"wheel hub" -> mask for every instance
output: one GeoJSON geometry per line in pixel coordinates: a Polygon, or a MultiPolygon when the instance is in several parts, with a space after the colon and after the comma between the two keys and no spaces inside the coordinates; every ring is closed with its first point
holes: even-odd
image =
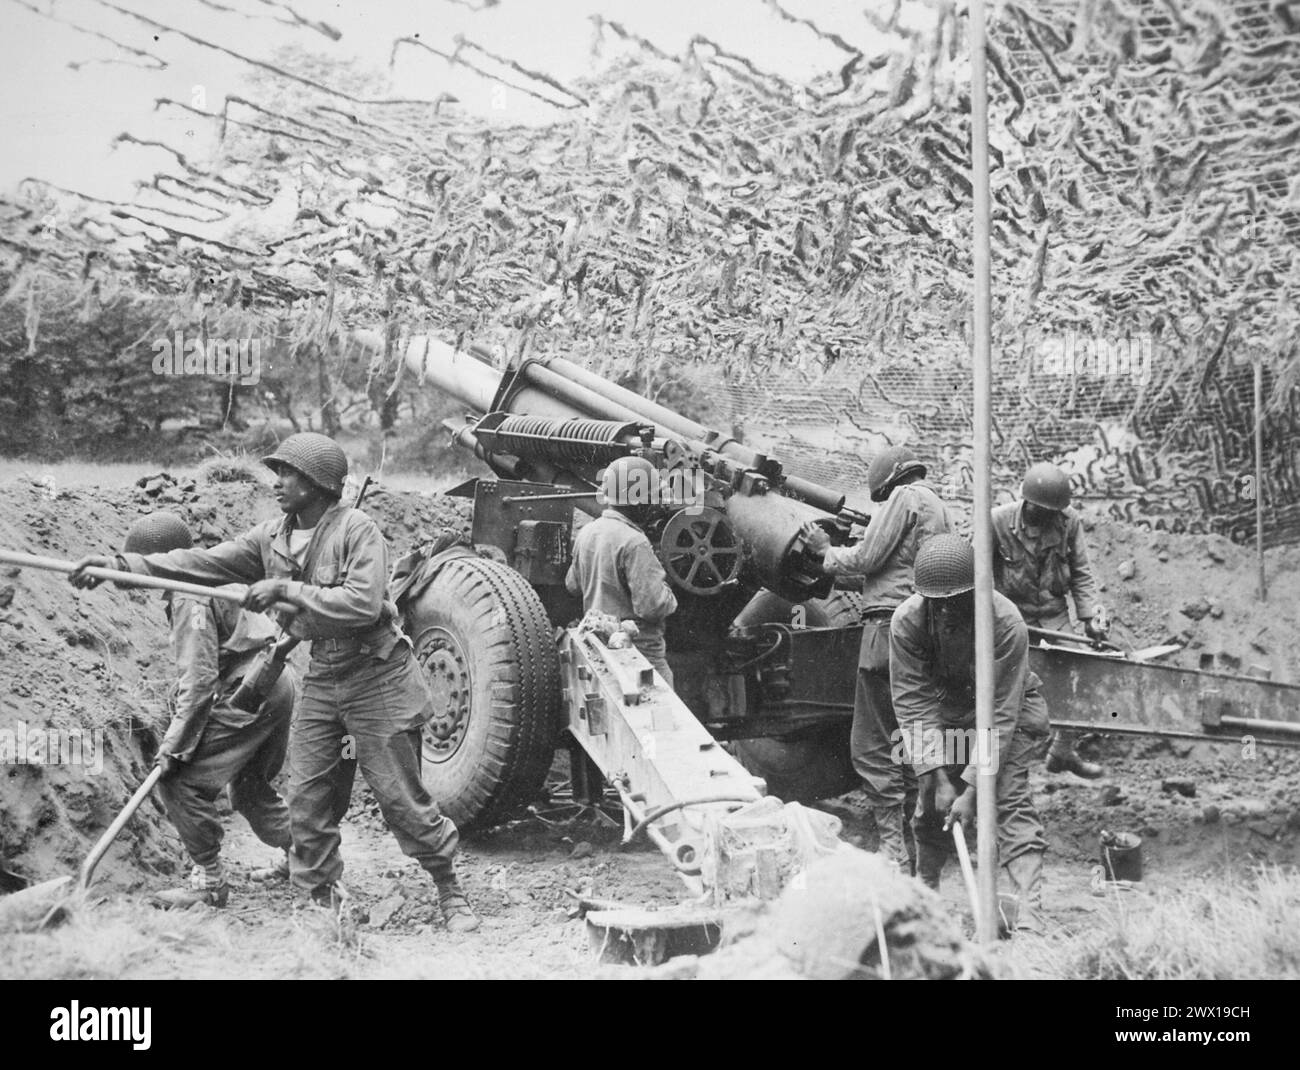
{"type": "Polygon", "coordinates": [[[435,763],[447,762],[463,744],[470,717],[471,683],[467,659],[458,639],[443,628],[435,627],[423,633],[419,638],[417,654],[432,693],[433,711],[422,730],[423,760],[435,763]]]}

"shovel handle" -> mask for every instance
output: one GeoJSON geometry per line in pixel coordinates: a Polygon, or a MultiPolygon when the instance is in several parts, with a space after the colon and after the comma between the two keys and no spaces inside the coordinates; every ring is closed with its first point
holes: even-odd
{"type": "MultiPolygon", "coordinates": [[[[248,588],[238,584],[219,586],[208,586],[118,570],[93,567],[84,569],[84,573],[97,579],[112,581],[122,586],[156,589],[205,598],[215,598],[229,602],[242,603],[248,588]]],[[[76,563],[67,560],[4,550],[0,550],[0,564],[70,573],[76,571],[76,563]]],[[[273,604],[273,610],[291,614],[297,613],[297,607],[287,602],[273,604]]]]}
{"type": "Polygon", "coordinates": [[[975,876],[965,839],[963,827],[960,820],[954,820],[951,829],[958,858],[973,912],[976,919],[980,918],[978,894],[975,876]]]}
{"type": "Polygon", "coordinates": [[[1123,648],[1108,640],[1098,639],[1093,639],[1075,633],[1029,626],[1028,631],[1031,636],[1055,640],[1062,640],[1088,646],[1098,650],[1105,650],[1123,652],[1123,648]]]}
{"type": "Polygon", "coordinates": [[[88,887],[98,863],[129,820],[160,779],[163,771],[161,766],[155,766],[121,811],[96,843],[80,867],[78,882],[78,890],[84,892],[88,887]]]}

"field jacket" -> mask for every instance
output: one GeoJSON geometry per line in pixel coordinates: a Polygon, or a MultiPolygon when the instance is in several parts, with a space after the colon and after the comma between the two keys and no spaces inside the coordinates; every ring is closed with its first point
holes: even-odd
{"type": "Polygon", "coordinates": [[[1066,595],[1072,596],[1076,616],[1083,622],[1095,615],[1098,603],[1098,592],[1092,573],[1080,518],[1069,509],[1055,515],[1049,523],[1036,529],[1026,526],[1023,517],[1023,501],[998,506],[992,513],[992,527],[995,545],[994,577],[996,588],[1014,602],[1029,625],[1038,626],[1054,618],[1068,617],[1066,595]]]}
{"type": "Polygon", "coordinates": [[[288,598],[301,607],[296,614],[277,614],[290,636],[306,640],[351,638],[374,631],[388,634],[370,649],[381,658],[386,657],[400,637],[396,608],[387,596],[389,558],[387,545],[376,523],[362,511],[336,503],[321,517],[305,555],[312,582],[303,582],[303,571],[290,553],[288,538],[294,519],[288,516],[263,522],[240,536],[207,549],[179,549],[151,555],[120,554],[128,571],[213,586],[235,583],[250,584],[263,579],[284,579],[288,598]]]}
{"type": "MultiPolygon", "coordinates": [[[[975,727],[974,628],[942,628],[926,598],[913,594],[894,611],[890,633],[890,683],[895,712],[903,740],[940,739],[948,729],[970,730],[975,727]]],[[[1039,677],[1029,669],[1027,625],[1014,605],[1004,596],[994,592],[994,695],[993,726],[998,754],[1009,754],[1011,741],[1018,728],[1033,736],[1045,735],[1049,729],[1043,704],[1025,702],[1026,694],[1041,687],[1039,677]]],[[[925,754],[908,754],[919,775],[946,764],[925,754]]],[[[962,777],[973,785],[977,770],[972,763],[962,777]]]]}
{"type": "Polygon", "coordinates": [[[170,627],[170,648],[177,672],[172,718],[158,750],[186,762],[194,756],[209,718],[232,727],[240,727],[256,720],[257,711],[247,712],[234,708],[225,701],[237,686],[253,655],[275,636],[274,624],[265,615],[248,612],[230,602],[169,593],[163,598],[170,627]]]}
{"type": "Polygon", "coordinates": [[[616,509],[606,508],[601,515],[584,526],[575,538],[572,563],[566,576],[566,588],[571,594],[582,595],[584,611],[609,614],[620,620],[632,619],[646,638],[662,636],[664,620],[677,610],[677,601],[668,583],[665,572],[644,532],[616,509]]]}
{"type": "Polygon", "coordinates": [[[833,575],[861,574],[865,577],[862,594],[865,599],[865,610],[893,609],[913,593],[914,563],[919,545],[933,535],[950,532],[953,528],[946,507],[936,493],[926,483],[914,482],[894,487],[883,507],[872,518],[862,539],[853,546],[828,548],[823,560],[823,570],[833,575]]]}

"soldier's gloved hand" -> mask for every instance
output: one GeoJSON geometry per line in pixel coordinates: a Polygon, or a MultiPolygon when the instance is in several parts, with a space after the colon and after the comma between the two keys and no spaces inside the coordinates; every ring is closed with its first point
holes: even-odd
{"type": "Polygon", "coordinates": [[[286,600],[285,581],[277,579],[265,579],[256,582],[249,587],[242,604],[246,608],[256,612],[264,612],[277,602],[286,600]]]}
{"type": "Polygon", "coordinates": [[[179,771],[181,764],[178,759],[169,754],[159,752],[155,760],[155,764],[162,772],[161,779],[168,779],[173,776],[179,771]]]}
{"type": "Polygon", "coordinates": [[[814,557],[823,557],[830,546],[830,537],[815,521],[808,521],[800,528],[800,534],[804,540],[806,551],[814,557]]]}
{"type": "Polygon", "coordinates": [[[976,810],[976,790],[974,786],[968,786],[961,795],[956,797],[948,809],[943,830],[948,831],[955,821],[961,821],[964,827],[969,827],[974,818],[976,810]]]}
{"type": "Polygon", "coordinates": [[[119,568],[121,563],[115,557],[103,555],[90,555],[81,558],[75,564],[74,569],[68,576],[69,582],[75,587],[82,589],[93,589],[103,582],[101,578],[91,576],[85,573],[85,568],[97,568],[112,569],[119,568]]]}

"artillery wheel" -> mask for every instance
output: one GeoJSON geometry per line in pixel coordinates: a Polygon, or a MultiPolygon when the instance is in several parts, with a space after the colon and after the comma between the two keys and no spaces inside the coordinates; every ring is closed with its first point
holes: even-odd
{"type": "Polygon", "coordinates": [[[552,761],[559,730],[559,668],[552,628],[538,595],[522,576],[507,566],[484,558],[468,557],[450,560],[407,613],[408,631],[433,694],[434,711],[422,732],[422,776],[426,788],[440,807],[462,830],[498,824],[538,795],[552,761]]]}
{"type": "MultiPolygon", "coordinates": [[[[747,769],[766,780],[769,793],[784,801],[806,802],[841,795],[859,786],[860,780],[851,763],[849,745],[851,722],[847,717],[844,722],[788,737],[743,740],[735,744],[736,756],[747,769]]],[[[852,625],[860,622],[864,599],[856,592],[836,590],[826,598],[793,604],[766,590],[755,596],[736,619],[735,626],[752,626],[764,623],[790,622],[797,627],[831,627],[852,625]]]]}

